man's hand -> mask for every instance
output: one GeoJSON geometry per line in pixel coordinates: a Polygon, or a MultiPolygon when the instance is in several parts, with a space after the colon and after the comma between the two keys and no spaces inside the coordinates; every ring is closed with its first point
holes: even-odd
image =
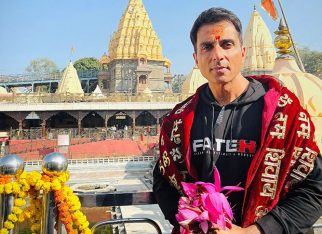
{"type": "Polygon", "coordinates": [[[252,225],[246,228],[242,228],[238,226],[233,224],[232,227],[232,229],[220,230],[216,230],[215,234],[260,234],[262,233],[260,229],[257,225],[252,225]]]}

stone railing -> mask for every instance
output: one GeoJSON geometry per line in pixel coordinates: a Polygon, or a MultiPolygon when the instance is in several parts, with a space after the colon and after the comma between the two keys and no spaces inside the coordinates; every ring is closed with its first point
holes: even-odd
{"type": "Polygon", "coordinates": [[[116,93],[105,95],[79,94],[74,94],[68,93],[64,94],[46,93],[9,93],[5,94],[0,94],[0,103],[59,103],[96,102],[179,102],[184,100],[188,95],[174,94],[156,93],[152,95],[139,95],[133,96],[129,94],[125,93],[116,93]]]}

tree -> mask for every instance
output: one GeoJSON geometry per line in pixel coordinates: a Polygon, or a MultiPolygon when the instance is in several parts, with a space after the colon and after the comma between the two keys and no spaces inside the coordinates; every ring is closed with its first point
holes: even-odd
{"type": "Polygon", "coordinates": [[[76,61],[75,60],[74,66],[77,71],[82,71],[95,70],[99,70],[100,68],[100,64],[99,60],[93,57],[89,57],[87,58],[82,58],[76,61]]]}
{"type": "Polygon", "coordinates": [[[181,93],[182,87],[183,82],[184,82],[187,77],[182,74],[178,74],[176,75],[175,75],[172,81],[172,89],[173,93],[181,93]]]}
{"type": "Polygon", "coordinates": [[[45,58],[39,58],[31,61],[30,64],[25,68],[26,72],[34,74],[50,74],[54,73],[59,72],[59,68],[58,67],[52,60],[45,58]]]}
{"type": "Polygon", "coordinates": [[[322,79],[322,52],[317,51],[313,51],[308,48],[309,47],[305,47],[300,49],[299,50],[300,56],[302,60],[304,67],[307,73],[310,73],[322,79]]]}

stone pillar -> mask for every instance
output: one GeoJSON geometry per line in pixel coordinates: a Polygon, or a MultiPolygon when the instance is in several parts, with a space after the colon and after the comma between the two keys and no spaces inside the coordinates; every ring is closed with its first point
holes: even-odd
{"type": "Polygon", "coordinates": [[[81,135],[81,119],[79,115],[78,117],[78,135],[79,139],[81,135]]]}
{"type": "Polygon", "coordinates": [[[18,129],[19,134],[18,132],[19,139],[22,139],[22,134],[23,120],[20,120],[18,121],[19,125],[19,131],[18,129]]]}
{"type": "Polygon", "coordinates": [[[132,121],[133,119],[132,128],[132,136],[134,139],[136,125],[135,120],[136,119],[135,116],[135,111],[133,111],[132,114],[132,121]]]}
{"type": "Polygon", "coordinates": [[[160,131],[160,127],[159,118],[157,115],[156,122],[156,134],[159,135],[160,131]]]}
{"type": "Polygon", "coordinates": [[[108,136],[109,132],[107,124],[108,124],[109,114],[107,113],[105,113],[105,126],[106,132],[105,139],[108,139],[108,136]]]}
{"type": "Polygon", "coordinates": [[[159,135],[160,131],[160,111],[156,111],[156,135],[159,135]]]}
{"type": "Polygon", "coordinates": [[[105,128],[107,132],[107,123],[109,118],[109,114],[107,113],[105,113],[105,128]]]}
{"type": "Polygon", "coordinates": [[[46,136],[46,120],[42,120],[42,123],[39,125],[41,125],[42,133],[42,137],[45,138],[46,136]]]}

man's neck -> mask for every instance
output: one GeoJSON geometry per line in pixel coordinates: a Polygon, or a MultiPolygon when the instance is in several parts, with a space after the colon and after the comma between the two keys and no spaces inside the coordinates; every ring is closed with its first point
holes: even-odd
{"type": "Polygon", "coordinates": [[[232,102],[237,98],[245,91],[249,84],[249,82],[247,79],[240,75],[240,76],[235,78],[235,79],[228,83],[219,84],[217,83],[210,83],[209,81],[209,87],[214,97],[220,106],[223,106],[228,104],[232,102]]]}

